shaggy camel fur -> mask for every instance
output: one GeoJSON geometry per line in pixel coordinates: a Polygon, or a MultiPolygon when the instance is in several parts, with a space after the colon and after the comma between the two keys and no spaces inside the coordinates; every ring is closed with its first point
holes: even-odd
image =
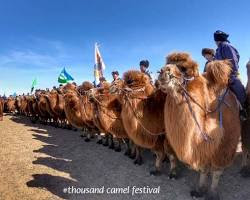
{"type": "Polygon", "coordinates": [[[52,116],[55,127],[58,127],[59,123],[59,119],[62,125],[63,121],[65,125],[65,118],[66,118],[64,110],[64,99],[63,95],[58,93],[56,90],[52,90],[52,91],[48,93],[45,97],[47,99],[48,103],[47,105],[46,103],[47,109],[47,110],[50,114],[52,116]]]}
{"type": "MultiPolygon", "coordinates": [[[[97,88],[90,90],[89,95],[90,95],[90,99],[93,100],[95,108],[94,110],[98,120],[100,124],[106,133],[111,133],[114,138],[118,140],[118,146],[114,147],[114,143],[111,142],[111,148],[115,148],[116,151],[121,151],[121,139],[125,139],[129,138],[124,128],[121,117],[121,105],[118,100],[118,96],[117,95],[113,95],[109,93],[110,85],[109,83],[104,83],[102,88],[97,88]]],[[[130,150],[129,148],[128,148],[125,154],[129,154],[130,150]]]]}
{"type": "Polygon", "coordinates": [[[20,108],[21,110],[21,97],[19,96],[17,97],[16,98],[16,104],[15,102],[17,113],[20,114],[21,113],[20,108]]]}
{"type": "Polygon", "coordinates": [[[240,135],[241,129],[239,117],[239,107],[235,97],[230,90],[226,90],[230,75],[231,67],[228,61],[213,61],[207,65],[207,72],[201,75],[198,72],[198,65],[190,58],[188,54],[178,53],[173,53],[167,57],[167,61],[166,66],[162,68],[158,79],[162,90],[169,95],[166,99],[164,111],[165,117],[165,123],[166,135],[170,144],[174,150],[179,160],[187,164],[194,169],[201,172],[199,185],[196,190],[191,191],[191,196],[200,197],[206,194],[206,199],[219,199],[217,188],[220,176],[224,168],[230,165],[233,161],[240,135]],[[212,174],[212,183],[209,192],[206,192],[207,178],[210,171],[212,174]],[[226,94],[221,105],[218,101],[219,96],[226,94]]]}
{"type": "MultiPolygon", "coordinates": [[[[92,118],[94,118],[93,111],[94,107],[92,103],[89,102],[89,98],[86,94],[86,92],[92,88],[93,88],[93,85],[89,82],[83,82],[83,84],[77,88],[74,84],[68,84],[63,88],[64,92],[64,96],[65,104],[64,110],[67,118],[72,125],[80,129],[88,128],[91,133],[92,132],[96,130],[96,128],[92,118]]],[[[90,137],[91,135],[90,132],[87,136],[85,140],[86,142],[90,141],[90,137]]]]}
{"type": "MultiPolygon", "coordinates": [[[[136,145],[147,149],[151,149],[156,155],[156,161],[155,166],[157,170],[151,171],[151,174],[156,175],[160,175],[161,166],[166,154],[164,153],[170,153],[170,149],[168,145],[165,146],[169,148],[164,149],[164,143],[168,144],[165,137],[164,122],[164,114],[163,112],[166,95],[159,90],[156,90],[150,81],[149,77],[145,74],[138,71],[128,71],[123,75],[124,84],[119,84],[119,86],[116,84],[111,87],[110,92],[120,94],[118,99],[122,106],[122,110],[121,115],[123,122],[124,127],[129,137],[136,145]]],[[[172,153],[170,157],[171,165],[170,177],[176,177],[175,165],[175,160],[172,153]]],[[[134,163],[141,162],[141,158],[134,163]]]]}
{"type": "Polygon", "coordinates": [[[0,100],[0,121],[3,121],[3,113],[4,105],[4,101],[1,97],[0,100]]]}
{"type": "Polygon", "coordinates": [[[242,164],[241,175],[244,177],[250,177],[250,164],[249,160],[250,156],[250,136],[249,132],[250,128],[250,61],[246,64],[247,70],[248,80],[246,88],[247,99],[246,106],[248,117],[246,121],[242,122],[242,136],[241,134],[242,145],[243,157],[242,164]]]}
{"type": "Polygon", "coordinates": [[[46,97],[45,96],[47,92],[43,91],[39,91],[41,92],[37,93],[38,108],[40,115],[40,117],[43,123],[46,124],[47,124],[48,120],[50,120],[52,116],[50,114],[47,109],[48,107],[49,102],[48,102],[46,97]]]}
{"type": "Polygon", "coordinates": [[[6,111],[12,113],[14,113],[16,109],[16,105],[15,107],[16,102],[14,98],[13,97],[9,97],[6,102],[6,111]]]}

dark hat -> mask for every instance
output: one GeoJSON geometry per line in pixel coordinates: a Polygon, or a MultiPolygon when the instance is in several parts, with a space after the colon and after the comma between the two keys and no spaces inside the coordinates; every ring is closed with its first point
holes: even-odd
{"type": "Polygon", "coordinates": [[[214,56],[215,54],[215,53],[214,49],[207,48],[203,48],[202,50],[202,54],[203,56],[207,54],[214,56]]]}
{"type": "Polygon", "coordinates": [[[223,41],[221,42],[225,41],[229,41],[227,39],[229,36],[230,35],[222,31],[218,30],[214,33],[214,40],[217,41],[223,41]]]}
{"type": "Polygon", "coordinates": [[[118,71],[114,71],[113,70],[112,75],[117,74],[115,75],[119,75],[119,72],[118,71]]]}
{"type": "Polygon", "coordinates": [[[149,66],[149,61],[147,60],[144,60],[140,61],[139,65],[141,66],[142,65],[146,67],[147,69],[149,66]]]}

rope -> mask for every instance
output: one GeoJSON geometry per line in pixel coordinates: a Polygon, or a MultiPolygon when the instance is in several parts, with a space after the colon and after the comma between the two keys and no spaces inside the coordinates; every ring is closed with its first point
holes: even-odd
{"type": "Polygon", "coordinates": [[[134,116],[135,116],[137,121],[140,125],[149,135],[154,136],[165,135],[165,132],[155,133],[153,133],[143,126],[142,122],[139,120],[139,117],[133,108],[132,104],[127,95],[127,93],[125,96],[129,103],[129,105],[131,109],[133,112],[134,116]]]}

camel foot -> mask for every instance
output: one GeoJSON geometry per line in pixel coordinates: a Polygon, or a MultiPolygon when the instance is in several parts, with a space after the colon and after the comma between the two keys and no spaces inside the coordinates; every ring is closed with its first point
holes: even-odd
{"type": "Polygon", "coordinates": [[[109,149],[115,149],[115,147],[113,143],[109,146],[109,149]]]}
{"type": "Polygon", "coordinates": [[[82,135],[84,134],[80,135],[80,137],[85,138],[86,136],[87,135],[82,135]]]}
{"type": "Polygon", "coordinates": [[[116,147],[115,150],[117,152],[121,152],[121,147],[116,147]]]}
{"type": "Polygon", "coordinates": [[[102,140],[101,139],[97,141],[97,144],[102,144],[102,140]]]}
{"type": "Polygon", "coordinates": [[[90,137],[92,139],[94,139],[95,137],[92,133],[90,137]]]}
{"type": "Polygon", "coordinates": [[[134,163],[135,165],[139,164],[137,165],[142,165],[143,163],[142,158],[139,158],[135,160],[134,163]]]}
{"type": "Polygon", "coordinates": [[[197,190],[194,190],[190,191],[190,193],[191,197],[196,198],[200,198],[205,196],[206,194],[206,188],[201,188],[197,190]]]}
{"type": "Polygon", "coordinates": [[[249,178],[250,176],[250,167],[249,166],[246,166],[242,167],[242,169],[240,171],[241,176],[244,178],[249,178]]]}
{"type": "Polygon", "coordinates": [[[172,170],[174,171],[171,171],[168,177],[169,179],[176,180],[178,178],[176,170],[172,170]]]}
{"type": "Polygon", "coordinates": [[[105,141],[103,144],[103,146],[108,146],[108,144],[109,146],[108,141],[105,141]]]}
{"type": "Polygon", "coordinates": [[[208,192],[205,197],[205,200],[220,200],[220,198],[218,192],[208,192]]]}
{"type": "Polygon", "coordinates": [[[127,149],[124,154],[124,155],[129,157],[131,154],[131,150],[129,149],[127,149]]]}
{"type": "Polygon", "coordinates": [[[131,159],[135,159],[136,157],[136,155],[131,153],[129,157],[131,159]]]}
{"type": "Polygon", "coordinates": [[[152,170],[151,172],[150,170],[150,175],[156,176],[160,176],[162,174],[161,171],[157,170],[152,170]]]}
{"type": "Polygon", "coordinates": [[[91,139],[87,138],[86,137],[85,142],[90,142],[90,140],[91,139]]]}

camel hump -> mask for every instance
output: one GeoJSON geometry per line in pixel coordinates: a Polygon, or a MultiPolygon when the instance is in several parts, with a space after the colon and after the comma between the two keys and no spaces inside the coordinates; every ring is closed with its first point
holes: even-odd
{"type": "Polygon", "coordinates": [[[148,83],[146,82],[150,82],[148,76],[145,74],[137,70],[130,70],[126,72],[125,72],[123,76],[123,79],[127,85],[135,86],[138,85],[144,85],[148,83]]]}
{"type": "Polygon", "coordinates": [[[170,54],[169,54],[166,59],[167,64],[179,64],[185,62],[189,60],[191,60],[191,58],[189,54],[185,52],[175,52],[170,54]]]}
{"type": "Polygon", "coordinates": [[[79,90],[83,91],[87,91],[93,88],[94,88],[93,84],[87,81],[85,81],[82,83],[83,84],[79,86],[79,90]]]}
{"type": "Polygon", "coordinates": [[[192,59],[188,53],[182,52],[176,52],[178,53],[173,53],[168,56],[167,59],[167,64],[174,64],[180,69],[183,71],[185,71],[186,75],[190,76],[191,77],[195,77],[199,75],[198,68],[198,63],[193,60],[192,59]]]}
{"type": "Polygon", "coordinates": [[[215,61],[213,61],[207,64],[207,77],[208,77],[210,82],[212,82],[212,83],[220,86],[225,87],[229,84],[228,83],[232,69],[230,61],[226,60],[220,60],[222,61],[217,60],[215,61]]]}

